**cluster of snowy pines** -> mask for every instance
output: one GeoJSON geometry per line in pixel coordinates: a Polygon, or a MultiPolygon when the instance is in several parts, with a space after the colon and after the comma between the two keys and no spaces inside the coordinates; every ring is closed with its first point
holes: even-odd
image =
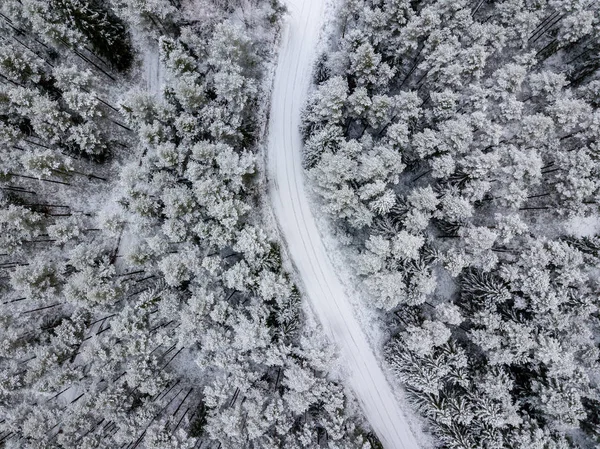
{"type": "Polygon", "coordinates": [[[260,192],[256,152],[259,144],[264,74],[273,50],[283,8],[275,1],[227,2],[197,1],[186,5],[174,0],[2,0],[0,12],[0,448],[125,448],[172,449],[213,448],[370,448],[378,442],[362,430],[351,413],[356,407],[339,384],[325,375],[335,356],[322,335],[302,315],[298,292],[282,268],[278,246],[268,240],[259,222],[260,192]],[[144,91],[140,77],[141,51],[157,47],[168,80],[160,96],[144,91]]]}
{"type": "Polygon", "coordinates": [[[594,448],[600,443],[599,345],[599,289],[600,238],[586,223],[598,222],[600,174],[600,2],[591,0],[346,0],[337,13],[334,36],[315,67],[316,87],[304,110],[305,167],[319,200],[336,221],[341,241],[350,244],[350,254],[363,288],[375,306],[384,311],[393,336],[386,346],[386,360],[444,448],[516,448],[541,449],[594,448]],[[579,232],[569,233],[565,223],[579,223],[579,232]]]}

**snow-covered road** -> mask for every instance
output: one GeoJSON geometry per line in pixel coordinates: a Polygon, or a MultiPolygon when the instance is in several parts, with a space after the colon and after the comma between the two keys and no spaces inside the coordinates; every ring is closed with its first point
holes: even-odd
{"type": "Polygon", "coordinates": [[[150,93],[156,96],[160,96],[164,77],[164,69],[160,61],[158,50],[158,48],[146,49],[146,51],[143,56],[143,75],[146,85],[146,90],[150,93]]]}
{"type": "Polygon", "coordinates": [[[324,0],[285,0],[289,12],[283,33],[277,69],[275,75],[269,127],[268,172],[272,204],[291,256],[313,309],[329,336],[338,346],[349,373],[349,384],[360,402],[367,418],[386,449],[415,449],[419,447],[405,417],[354,313],[349,299],[328,257],[306,197],[301,161],[300,113],[310,85],[312,65],[325,10],[324,0]]]}

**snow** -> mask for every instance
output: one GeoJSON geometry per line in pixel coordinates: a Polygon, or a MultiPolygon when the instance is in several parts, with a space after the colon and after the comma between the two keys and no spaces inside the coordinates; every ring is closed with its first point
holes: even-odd
{"type": "Polygon", "coordinates": [[[282,42],[275,76],[269,126],[268,158],[269,190],[275,214],[292,259],[303,284],[304,292],[329,337],[339,347],[342,359],[346,362],[349,374],[347,381],[357,397],[367,418],[386,449],[415,449],[419,447],[406,418],[397,401],[380,365],[378,356],[373,352],[352,308],[352,301],[342,284],[328,257],[309,205],[305,190],[301,161],[300,113],[310,85],[312,64],[319,38],[319,33],[325,10],[323,0],[287,0],[289,13],[282,36],[282,42]]]}
{"type": "Polygon", "coordinates": [[[595,215],[584,217],[578,217],[580,216],[573,217],[566,221],[565,228],[567,234],[577,238],[589,237],[593,237],[600,234],[600,216],[595,215]]]}
{"type": "Polygon", "coordinates": [[[164,69],[160,61],[158,50],[158,48],[151,48],[153,49],[148,49],[144,52],[143,57],[144,80],[146,84],[146,90],[160,98],[162,85],[164,84],[164,69]]]}
{"type": "MultiPolygon", "coordinates": [[[[145,86],[146,90],[157,98],[161,98],[162,94],[162,88],[165,83],[165,74],[164,67],[161,63],[158,48],[156,46],[151,48],[147,48],[143,51],[142,66],[142,82],[145,86]]],[[[129,226],[126,225],[118,241],[118,247],[116,253],[118,259],[116,265],[118,269],[124,269],[126,265],[125,259],[132,251],[135,245],[140,239],[129,226]]],[[[107,217],[118,213],[120,209],[116,203],[116,199],[121,195],[116,188],[112,198],[101,207],[102,212],[101,217],[107,217]]]]}

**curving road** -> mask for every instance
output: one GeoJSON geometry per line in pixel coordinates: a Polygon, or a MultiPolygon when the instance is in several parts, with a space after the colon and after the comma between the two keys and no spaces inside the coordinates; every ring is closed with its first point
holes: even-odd
{"type": "Polygon", "coordinates": [[[146,90],[150,93],[156,96],[161,96],[161,92],[164,76],[164,68],[160,61],[158,50],[158,48],[147,49],[143,56],[143,68],[144,72],[143,75],[146,85],[146,90]]]}
{"type": "Polygon", "coordinates": [[[268,158],[268,172],[272,204],[291,257],[304,284],[304,291],[313,309],[329,336],[338,345],[349,372],[348,381],[360,403],[368,420],[386,449],[415,449],[419,447],[362,329],[353,313],[349,299],[329,260],[307,200],[305,192],[301,161],[302,142],[299,130],[301,109],[306,98],[311,80],[311,69],[325,10],[324,0],[286,0],[289,13],[282,37],[282,43],[275,75],[269,127],[268,158]]]}

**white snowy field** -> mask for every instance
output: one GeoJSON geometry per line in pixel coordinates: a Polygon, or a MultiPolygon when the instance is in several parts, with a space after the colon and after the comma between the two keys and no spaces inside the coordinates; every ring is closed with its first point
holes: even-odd
{"type": "Polygon", "coordinates": [[[300,133],[301,111],[311,82],[311,71],[325,10],[324,0],[286,0],[289,13],[282,36],[282,45],[275,75],[269,127],[268,162],[271,202],[293,262],[303,283],[304,291],[313,309],[329,336],[340,348],[342,360],[347,364],[349,385],[359,400],[367,418],[386,449],[415,449],[419,446],[398,403],[361,326],[353,312],[350,300],[327,255],[306,197],[301,160],[302,145],[300,133]]]}

